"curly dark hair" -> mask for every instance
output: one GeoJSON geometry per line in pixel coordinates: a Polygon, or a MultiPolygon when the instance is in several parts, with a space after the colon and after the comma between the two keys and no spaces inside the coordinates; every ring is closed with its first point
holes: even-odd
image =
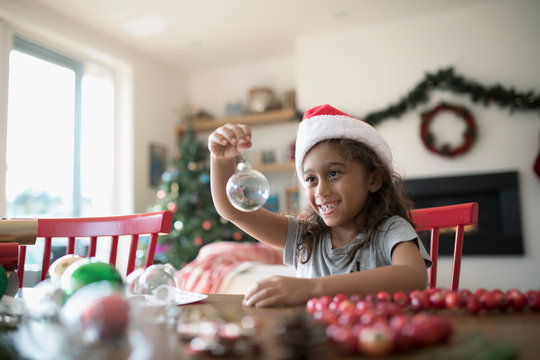
{"type": "MultiPolygon", "coordinates": [[[[316,144],[326,143],[335,147],[346,160],[357,161],[362,164],[367,174],[378,173],[382,179],[382,186],[376,193],[369,192],[365,205],[362,210],[355,218],[355,223],[358,233],[365,232],[365,237],[353,247],[349,255],[348,264],[353,261],[357,252],[364,250],[373,239],[383,221],[395,215],[399,215],[405,219],[414,227],[414,223],[410,220],[410,211],[412,207],[412,202],[403,191],[403,182],[401,176],[389,168],[376,154],[372,149],[363,143],[349,139],[329,139],[316,144]],[[365,223],[361,224],[361,214],[365,214],[365,223]]],[[[302,235],[301,241],[297,247],[297,260],[302,263],[306,263],[311,257],[315,242],[319,241],[323,235],[329,233],[330,229],[316,212],[309,205],[304,214],[305,222],[305,230],[302,235]]]]}

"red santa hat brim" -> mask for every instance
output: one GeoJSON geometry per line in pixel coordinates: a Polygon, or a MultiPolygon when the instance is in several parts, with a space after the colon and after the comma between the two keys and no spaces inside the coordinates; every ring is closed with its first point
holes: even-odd
{"type": "Polygon", "coordinates": [[[303,119],[299,125],[297,133],[295,149],[295,164],[297,173],[301,181],[303,180],[302,164],[305,156],[310,149],[318,143],[324,140],[337,139],[348,139],[355,140],[368,145],[391,170],[393,169],[392,164],[392,155],[390,147],[384,138],[372,126],[365,122],[356,118],[350,116],[327,104],[312,108],[304,113],[303,119]]]}

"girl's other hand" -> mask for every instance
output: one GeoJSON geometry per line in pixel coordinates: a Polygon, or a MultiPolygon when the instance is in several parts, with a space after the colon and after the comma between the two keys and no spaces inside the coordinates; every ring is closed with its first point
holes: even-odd
{"type": "Polygon", "coordinates": [[[231,158],[238,155],[252,146],[251,137],[251,130],[248,125],[238,124],[227,124],[218,128],[212,133],[210,135],[208,141],[208,148],[212,155],[217,158],[231,158]]]}
{"type": "Polygon", "coordinates": [[[311,298],[312,284],[312,279],[302,279],[291,277],[277,276],[273,276],[257,282],[253,288],[246,293],[243,302],[244,306],[264,307],[282,305],[300,305],[304,304],[311,298]]]}

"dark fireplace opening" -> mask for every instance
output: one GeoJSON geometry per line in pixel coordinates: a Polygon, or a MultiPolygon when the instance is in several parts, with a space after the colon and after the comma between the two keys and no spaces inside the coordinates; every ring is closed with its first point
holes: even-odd
{"type": "MultiPolygon", "coordinates": [[[[518,172],[512,172],[496,173],[462,176],[440,177],[404,180],[405,191],[414,202],[414,208],[432,207],[470,202],[479,202],[478,226],[465,227],[465,235],[462,255],[524,255],[521,221],[519,193],[518,172]]],[[[440,256],[453,255],[453,251],[455,231],[440,230],[439,252],[440,256]]],[[[419,233],[428,251],[430,246],[429,232],[419,233]]]]}

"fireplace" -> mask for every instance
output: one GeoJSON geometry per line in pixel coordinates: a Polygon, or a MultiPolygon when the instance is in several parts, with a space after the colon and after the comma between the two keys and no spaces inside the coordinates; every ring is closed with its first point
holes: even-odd
{"type": "MultiPolygon", "coordinates": [[[[431,207],[469,202],[479,202],[479,214],[477,226],[465,228],[465,238],[463,248],[463,255],[487,256],[500,255],[524,255],[521,221],[518,176],[517,172],[496,173],[460,176],[412,179],[404,181],[405,190],[413,200],[415,208],[431,207]]],[[[440,229],[439,255],[453,255],[454,231],[440,229]]],[[[419,233],[427,249],[429,249],[429,234],[419,233]]]]}

